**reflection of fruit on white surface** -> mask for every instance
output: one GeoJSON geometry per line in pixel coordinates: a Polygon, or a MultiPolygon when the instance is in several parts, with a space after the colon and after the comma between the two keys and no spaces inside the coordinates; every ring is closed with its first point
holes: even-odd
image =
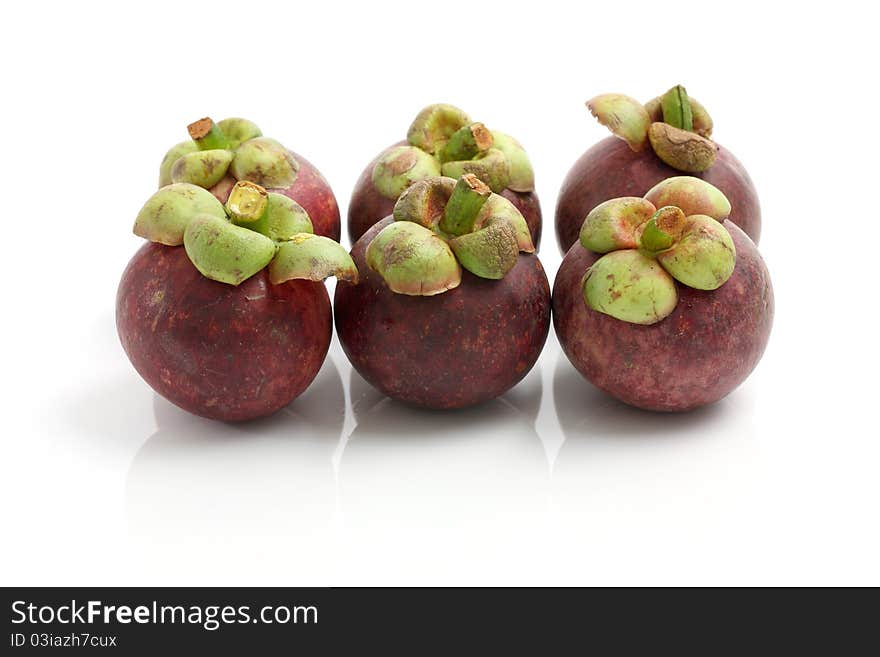
{"type": "Polygon", "coordinates": [[[131,465],[126,483],[126,505],[131,531],[159,541],[176,542],[191,537],[212,538],[219,541],[249,542],[255,536],[302,537],[327,528],[331,522],[334,505],[334,480],[332,457],[342,430],[344,399],[341,379],[333,361],[329,358],[308,391],[273,417],[250,423],[227,424],[191,417],[158,397],[155,402],[158,431],[140,448],[131,465]]]}
{"type": "Polygon", "coordinates": [[[655,413],[632,408],[614,399],[586,382],[561,353],[553,379],[554,405],[565,440],[555,460],[552,477],[552,500],[559,530],[557,536],[561,551],[573,544],[586,526],[600,528],[585,555],[594,564],[625,555],[632,560],[633,573],[659,583],[687,560],[711,562],[721,549],[743,541],[743,551],[757,548],[748,528],[755,520],[754,506],[760,498],[765,474],[760,465],[760,448],[750,409],[756,400],[745,390],[715,404],[684,414],[655,413]],[[739,488],[728,485],[731,477],[742,481],[739,488]]]}
{"type": "Polygon", "coordinates": [[[467,528],[482,535],[509,525],[511,509],[527,518],[543,507],[548,475],[543,446],[534,430],[532,418],[522,413],[502,398],[462,411],[448,412],[419,410],[385,398],[358,416],[358,424],[346,444],[339,466],[340,498],[346,526],[375,531],[377,525],[395,533],[416,530],[429,533],[452,528],[467,528]]]}

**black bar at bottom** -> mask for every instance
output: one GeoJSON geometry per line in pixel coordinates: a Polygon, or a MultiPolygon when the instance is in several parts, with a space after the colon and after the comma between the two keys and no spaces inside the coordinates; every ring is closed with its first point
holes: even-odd
{"type": "Polygon", "coordinates": [[[498,654],[532,652],[538,655],[592,652],[604,655],[663,650],[694,651],[707,655],[737,650],[744,655],[776,648],[787,653],[797,644],[833,654],[854,654],[876,625],[877,591],[702,589],[412,589],[218,588],[7,588],[3,590],[5,629],[3,654],[15,655],[64,648],[60,654],[98,652],[124,655],[163,654],[344,654],[352,651],[385,654],[498,654]]]}

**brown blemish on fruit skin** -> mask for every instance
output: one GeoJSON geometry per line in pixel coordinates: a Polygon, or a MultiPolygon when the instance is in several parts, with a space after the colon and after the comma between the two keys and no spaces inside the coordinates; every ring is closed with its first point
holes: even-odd
{"type": "MultiPolygon", "coordinates": [[[[349,203],[347,223],[349,238],[353,244],[373,225],[391,214],[396,200],[382,196],[375,188],[372,182],[372,171],[376,163],[386,152],[400,145],[407,145],[407,141],[402,141],[388,147],[369,163],[360,176],[355,186],[349,203]]],[[[515,205],[527,222],[536,250],[539,245],[542,229],[542,215],[538,198],[535,192],[516,192],[506,188],[501,194],[515,205]]]]}
{"type": "Polygon", "coordinates": [[[588,308],[583,301],[579,282],[584,273],[600,256],[584,249],[578,242],[569,250],[556,276],[553,293],[553,317],[555,330],[565,353],[581,374],[598,387],[627,403],[645,409],[665,411],[683,411],[716,401],[735,389],[749,374],[760,359],[768,341],[773,319],[773,294],[767,269],[753,242],[733,222],[725,221],[724,225],[732,236],[737,252],[736,266],[730,279],[715,291],[701,291],[676,283],[679,303],[670,315],[656,324],[645,326],[627,323],[588,308]]]}
{"type": "Polygon", "coordinates": [[[418,160],[418,158],[413,150],[403,151],[388,163],[388,169],[393,176],[396,176],[406,172],[413,168],[418,160]]]}
{"type": "Polygon", "coordinates": [[[323,283],[299,280],[270,285],[266,268],[236,287],[204,278],[190,262],[183,247],[170,247],[147,242],[130,261],[120,281],[116,309],[117,327],[122,345],[138,373],[162,396],[187,411],[217,420],[240,421],[271,414],[290,402],[308,387],[321,367],[329,347],[332,329],[329,297],[323,283]]]}
{"type": "MultiPolygon", "coordinates": [[[[622,140],[615,137],[607,137],[588,149],[571,168],[562,184],[556,205],[555,226],[558,246],[563,254],[578,240],[581,227],[586,216],[594,207],[609,199],[627,196],[643,196],[656,184],[668,178],[684,174],[665,164],[649,148],[635,154],[622,140]]],[[[761,210],[756,190],[745,168],[728,150],[719,145],[715,164],[705,172],[691,175],[704,180],[719,188],[729,200],[733,209],[730,218],[757,243],[761,230],[761,210]]]]}
{"type": "Polygon", "coordinates": [[[548,334],[550,321],[549,283],[536,255],[519,254],[517,264],[500,280],[481,279],[464,270],[459,287],[432,297],[415,297],[392,293],[378,274],[365,264],[365,249],[374,236],[393,220],[389,217],[368,230],[353,246],[352,256],[361,274],[359,285],[337,285],[334,305],[337,332],[344,350],[359,374],[386,395],[419,406],[444,409],[465,407],[497,397],[517,383],[536,362],[548,334]]]}
{"type": "MultiPolygon", "coordinates": [[[[314,165],[300,155],[290,151],[299,166],[296,179],[289,188],[267,188],[267,192],[272,192],[282,194],[300,204],[307,212],[312,222],[315,234],[339,241],[341,234],[341,220],[338,205],[331,188],[326,180],[314,165]]],[[[227,176],[210,190],[221,203],[225,203],[235,182],[234,178],[227,176]]]]}

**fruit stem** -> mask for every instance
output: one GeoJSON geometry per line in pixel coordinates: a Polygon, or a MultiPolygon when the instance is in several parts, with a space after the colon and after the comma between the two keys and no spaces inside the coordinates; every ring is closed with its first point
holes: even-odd
{"type": "Polygon", "coordinates": [[[661,107],[663,115],[663,122],[677,128],[692,132],[693,130],[693,116],[692,107],[685,88],[681,85],[677,85],[666,92],[661,99],[661,107]]]}
{"type": "Polygon", "coordinates": [[[444,145],[438,154],[441,163],[452,161],[470,160],[479,153],[487,150],[493,146],[494,142],[493,136],[483,123],[476,122],[461,128],[451,135],[448,142],[444,145]]]}
{"type": "Polygon", "coordinates": [[[666,206],[659,209],[645,225],[640,240],[640,245],[643,250],[654,253],[668,249],[679,239],[684,228],[686,220],[684,213],[680,208],[673,206],[666,206]]]}
{"type": "Polygon", "coordinates": [[[205,117],[188,125],[187,128],[191,138],[198,146],[200,150],[226,149],[230,149],[230,143],[228,139],[210,117],[205,117]]]}
{"type": "Polygon", "coordinates": [[[443,216],[440,223],[440,228],[446,233],[457,236],[472,232],[476,217],[491,194],[491,189],[473,174],[465,174],[457,182],[445,207],[443,216]]]}
{"type": "Polygon", "coordinates": [[[230,193],[225,207],[233,223],[260,232],[264,232],[262,229],[268,221],[268,194],[265,188],[249,181],[238,181],[233,187],[230,193]]]}

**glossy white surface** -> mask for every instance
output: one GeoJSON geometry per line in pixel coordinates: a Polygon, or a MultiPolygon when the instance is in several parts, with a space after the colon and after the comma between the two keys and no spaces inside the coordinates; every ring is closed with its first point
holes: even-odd
{"type": "MultiPolygon", "coordinates": [[[[540,7],[484,9],[503,48],[486,64],[489,77],[455,73],[476,47],[471,36],[443,24],[428,5],[403,4],[371,28],[372,4],[341,10],[325,2],[271,16],[272,38],[240,37],[276,58],[271,66],[254,68],[250,53],[198,71],[206,56],[204,34],[224,30],[232,6],[217,6],[208,17],[177,4],[147,8],[59,6],[48,20],[20,4],[11,10],[14,29],[0,44],[7,91],[17,91],[3,106],[4,253],[2,525],[0,580],[4,584],[879,584],[877,381],[878,361],[875,243],[878,135],[862,125],[880,106],[877,88],[860,68],[879,59],[869,21],[843,1],[830,14],[802,8],[795,28],[788,14],[763,2],[760,12],[717,8],[674,17],[681,34],[711,33],[706,58],[677,56],[660,68],[656,24],[620,18],[621,8],[542,3],[540,7]],[[421,412],[382,398],[352,371],[335,339],[326,366],[307,393],[274,418],[235,427],[188,416],[158,397],[135,375],[118,344],[113,317],[115,287],[125,263],[141,242],[129,233],[133,216],[153,189],[158,162],[167,147],[185,137],[184,124],[201,116],[244,115],[314,162],[331,182],[343,209],[360,170],[378,150],[401,137],[415,112],[429,102],[448,100],[524,142],[534,162],[546,220],[541,258],[551,276],[560,263],[552,227],[555,196],[565,172],[583,150],[606,134],[583,109],[584,99],[608,90],[649,98],[680,80],[712,111],[718,139],[742,158],[760,190],[765,219],[761,249],[774,277],[777,318],[766,356],[746,384],[719,404],[687,415],[656,415],[627,408],[596,391],[568,364],[552,335],[538,365],[518,387],[494,402],[458,413],[421,412]],[[410,26],[426,21],[447,34],[446,48],[430,47],[410,26]],[[251,71],[256,89],[236,81],[251,71]]],[[[640,16],[655,3],[625,13],[640,16]]]]}

